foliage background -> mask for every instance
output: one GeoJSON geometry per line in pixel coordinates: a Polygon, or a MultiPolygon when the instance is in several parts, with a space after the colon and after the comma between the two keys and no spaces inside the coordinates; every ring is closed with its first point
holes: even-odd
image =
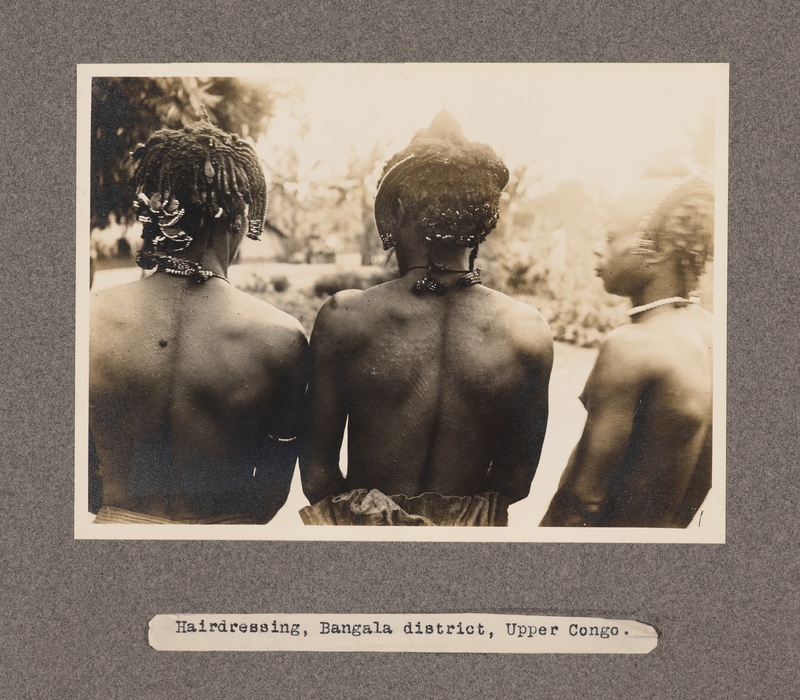
{"type": "MultiPolygon", "coordinates": [[[[159,127],[179,128],[204,115],[222,128],[252,140],[264,162],[271,183],[266,242],[243,245],[239,261],[248,265],[248,275],[241,287],[300,318],[308,330],[322,302],[340,288],[361,288],[396,274],[396,265],[382,251],[372,215],[372,203],[381,168],[394,149],[387,139],[367,136],[344,151],[346,155],[335,163],[308,151],[320,128],[313,111],[314,83],[308,80],[274,78],[258,80],[228,77],[97,77],[92,82],[91,207],[92,270],[132,266],[141,233],[130,206],[134,195],[128,184],[131,168],[129,153],[159,127]],[[310,284],[297,282],[307,277],[300,267],[321,264],[333,265],[310,284]],[[295,267],[281,268],[279,283],[269,263],[292,263],[295,267]]],[[[552,167],[533,156],[512,163],[510,181],[502,197],[500,223],[481,249],[478,261],[486,284],[537,307],[551,326],[555,340],[594,347],[607,331],[625,321],[626,301],[606,294],[593,272],[592,246],[604,233],[604,219],[614,197],[604,187],[586,178],[566,180],[549,172],[552,167]]],[[[706,111],[687,128],[684,154],[668,148],[646,154],[639,175],[643,178],[699,172],[713,176],[714,112],[706,111]]],[[[706,305],[712,307],[710,275],[702,282],[706,305]]]]}

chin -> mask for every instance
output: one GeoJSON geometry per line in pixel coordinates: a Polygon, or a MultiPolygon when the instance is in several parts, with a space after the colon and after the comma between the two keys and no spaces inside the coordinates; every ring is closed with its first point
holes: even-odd
{"type": "Polygon", "coordinates": [[[605,291],[610,294],[619,294],[614,288],[613,282],[609,279],[601,274],[599,276],[601,280],[605,291]]]}
{"type": "Polygon", "coordinates": [[[607,276],[602,274],[600,275],[605,291],[609,294],[622,297],[629,297],[632,293],[631,284],[625,284],[625,280],[615,276],[607,276]]]}

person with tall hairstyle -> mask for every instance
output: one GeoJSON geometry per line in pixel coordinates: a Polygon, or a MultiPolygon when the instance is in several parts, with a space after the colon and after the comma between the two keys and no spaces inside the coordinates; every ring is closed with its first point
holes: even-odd
{"type": "Polygon", "coordinates": [[[159,130],[133,152],[135,204],[144,243],[136,263],[155,273],[133,283],[106,289],[92,296],[90,328],[90,446],[101,481],[100,507],[95,523],[257,524],[269,522],[286,500],[297,456],[300,412],[307,379],[307,339],[300,324],[292,317],[232,286],[226,275],[244,236],[258,239],[265,225],[268,189],[259,158],[250,144],[203,121],[178,130],[159,130]]]}
{"type": "Polygon", "coordinates": [[[548,416],[548,387],[553,351],[551,333],[538,311],[482,285],[480,269],[475,266],[478,247],[497,224],[500,195],[510,176],[504,164],[489,146],[467,141],[453,115],[443,111],[385,166],[375,198],[375,222],[385,250],[394,249],[401,277],[363,291],[342,291],[332,297],[319,312],[311,338],[312,367],[308,395],[309,450],[301,455],[301,478],[310,505],[300,512],[305,524],[507,526],[507,505],[527,497],[539,459],[548,416]],[[346,477],[339,467],[339,457],[346,423],[348,427],[346,477]]]}
{"type": "Polygon", "coordinates": [[[630,298],[633,307],[628,311],[632,323],[613,330],[604,340],[582,396],[588,414],[583,434],[569,461],[541,526],[652,527],[688,527],[711,487],[712,409],[712,314],[701,308],[694,290],[713,253],[714,198],[710,184],[699,178],[666,185],[656,182],[622,199],[613,211],[606,239],[595,248],[598,273],[607,292],[630,298]]]}

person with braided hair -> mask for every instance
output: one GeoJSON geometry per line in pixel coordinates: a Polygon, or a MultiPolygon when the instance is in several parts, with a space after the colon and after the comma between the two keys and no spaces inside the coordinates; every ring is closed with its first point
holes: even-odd
{"type": "Polygon", "coordinates": [[[475,262],[479,245],[497,224],[499,197],[510,176],[504,164],[488,146],[467,141],[454,117],[445,111],[385,165],[374,203],[375,221],[385,249],[395,250],[401,277],[363,291],[344,291],[333,296],[319,312],[311,338],[312,369],[308,394],[309,451],[300,458],[303,489],[311,504],[300,512],[305,524],[426,525],[507,525],[507,505],[527,496],[539,461],[548,415],[548,385],[554,352],[549,328],[536,309],[483,286],[475,262]],[[347,476],[340,471],[339,456],[346,422],[348,426],[347,476]]]}
{"type": "Polygon", "coordinates": [[[695,179],[665,186],[657,182],[621,200],[613,212],[606,239],[594,249],[598,259],[596,271],[609,293],[631,298],[631,324],[615,329],[605,338],[581,398],[588,414],[583,434],[568,463],[541,526],[660,527],[686,528],[692,521],[711,487],[712,409],[712,315],[700,307],[694,290],[713,252],[713,192],[705,180],[695,179]]]}
{"type": "Polygon", "coordinates": [[[298,452],[297,433],[306,380],[307,339],[299,322],[268,304],[232,287],[226,274],[245,234],[256,240],[264,227],[267,205],[267,185],[259,159],[250,144],[203,121],[180,130],[159,130],[133,153],[135,207],[143,228],[144,243],[137,264],[156,273],[141,280],[95,293],[91,301],[90,336],[90,437],[102,482],[102,502],[95,523],[267,523],[286,500],[298,452]]]}

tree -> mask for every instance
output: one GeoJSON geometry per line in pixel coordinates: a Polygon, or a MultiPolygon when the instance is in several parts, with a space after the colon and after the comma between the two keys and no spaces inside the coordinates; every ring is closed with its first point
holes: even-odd
{"type": "Polygon", "coordinates": [[[382,143],[376,142],[365,158],[361,158],[354,148],[351,152],[345,177],[338,183],[331,187],[339,192],[338,206],[343,206],[347,203],[351,203],[352,213],[356,222],[356,237],[363,264],[371,264],[372,259],[383,252],[374,219],[373,206],[378,182],[383,164],[386,159],[384,155],[385,147],[382,143]]]}
{"type": "Polygon", "coordinates": [[[714,176],[715,154],[715,113],[712,108],[704,114],[695,128],[687,130],[692,143],[692,151],[695,161],[700,167],[703,173],[712,180],[714,176]]]}
{"type": "Polygon", "coordinates": [[[537,162],[518,165],[510,171],[508,182],[502,193],[499,205],[499,219],[496,227],[480,250],[479,256],[486,278],[490,283],[506,291],[516,291],[515,279],[525,275],[530,265],[530,252],[526,250],[531,244],[531,237],[533,233],[533,217],[530,212],[530,198],[540,189],[544,174],[540,172],[537,162]],[[520,260],[516,250],[521,247],[526,249],[525,260],[520,260]]]}
{"type": "Polygon", "coordinates": [[[283,97],[282,93],[233,78],[164,77],[160,78],[121,77],[105,78],[99,77],[92,80],[90,211],[92,228],[106,228],[112,217],[121,224],[130,224],[134,221],[132,202],[134,194],[129,185],[132,166],[130,152],[159,128],[180,128],[201,118],[204,108],[210,120],[223,130],[255,139],[266,131],[277,101],[283,97]]]}

